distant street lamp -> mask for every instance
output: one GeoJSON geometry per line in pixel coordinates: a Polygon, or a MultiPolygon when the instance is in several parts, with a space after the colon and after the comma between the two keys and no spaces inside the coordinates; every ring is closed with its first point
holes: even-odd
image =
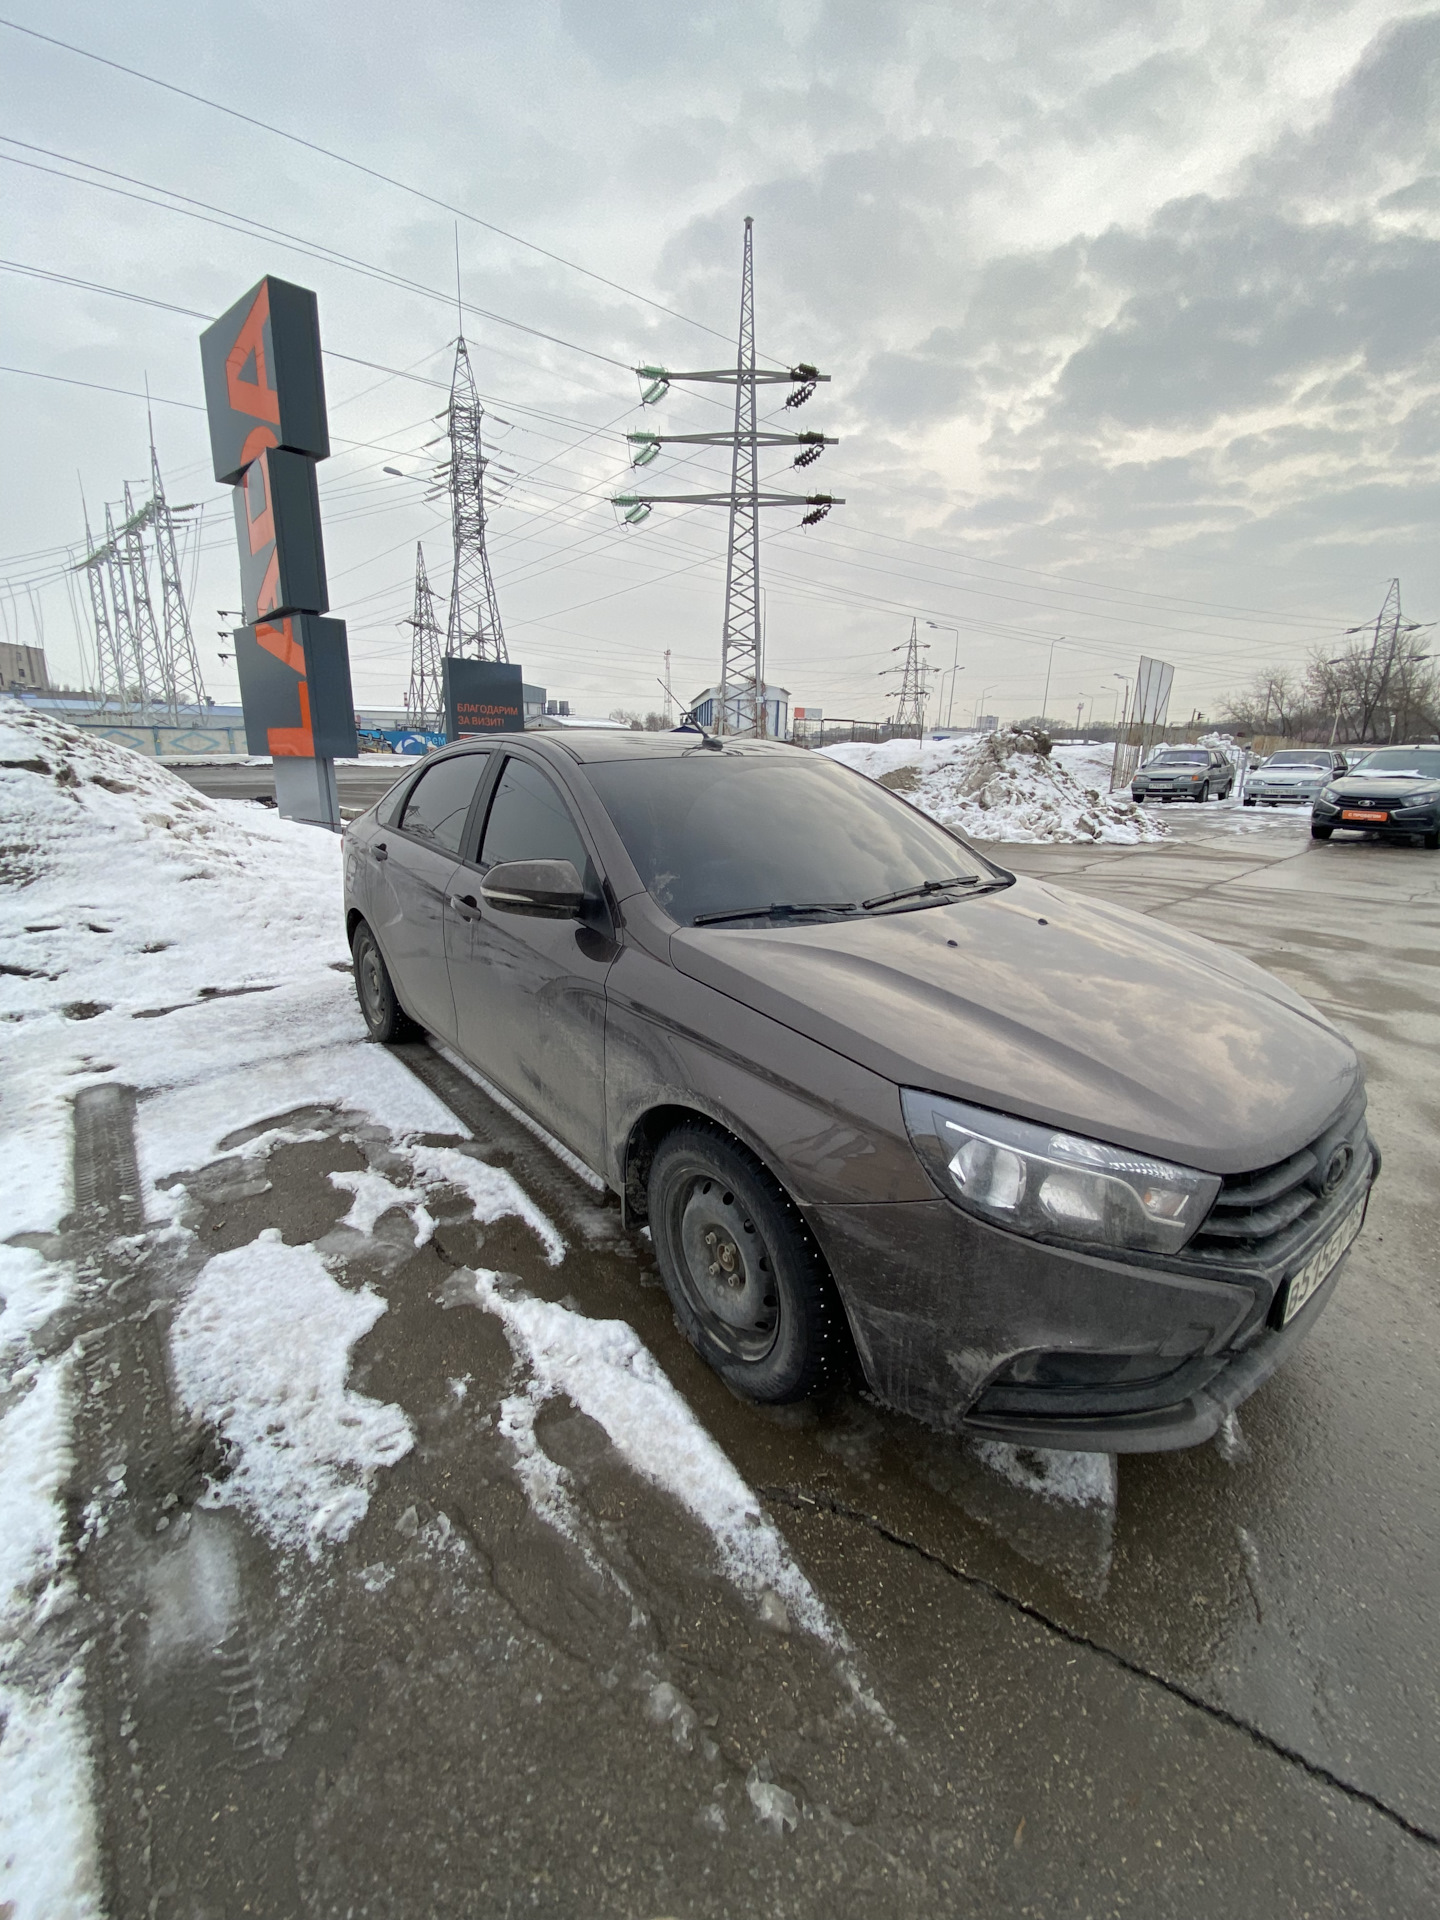
{"type": "MultiPolygon", "coordinates": [[[[943,625],[927,619],[925,623],[928,629],[954,634],[955,640],[954,656],[949,674],[951,683],[950,690],[950,706],[947,706],[945,724],[948,728],[950,722],[950,710],[953,705],[954,682],[960,668],[958,666],[958,646],[960,629],[943,625]]],[[[941,674],[942,685],[945,676],[941,674]]],[[[937,695],[937,709],[939,704],[937,695]]]]}
{"type": "Polygon", "coordinates": [[[1048,699],[1054,650],[1057,645],[1064,642],[1065,635],[1052,639],[1047,657],[1047,667],[1044,693],[1042,698],[1041,717],[1043,722],[1048,721],[1048,699]]]}

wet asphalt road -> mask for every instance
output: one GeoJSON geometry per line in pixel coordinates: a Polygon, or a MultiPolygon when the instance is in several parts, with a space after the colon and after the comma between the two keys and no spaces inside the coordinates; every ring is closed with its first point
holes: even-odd
{"type": "Polygon", "coordinates": [[[329,1172],[389,1165],[384,1131],[321,1113],[301,1116],[320,1137],[272,1151],[260,1180],[236,1157],[189,1177],[199,1252],[118,1256],[92,1221],[72,1228],[97,1301],[75,1498],[93,1498],[117,1449],[138,1465],[114,1522],[82,1558],[85,1617],[102,1649],[108,1890],[115,1915],[1070,1915],[1427,1915],[1440,1909],[1439,1539],[1440,1283],[1434,1178],[1440,1121],[1433,1071],[1440,948],[1440,858],[1407,848],[1307,841],[1303,824],[1219,807],[1174,816],[1176,840],[1144,849],[1002,848],[1000,859],[1225,941],[1295,984],[1352,1034],[1365,1057],[1385,1174],[1339,1289],[1305,1349],[1243,1409],[1234,1445],[1118,1461],[1114,1504],[1067,1505],[1023,1457],[1009,1471],[849,1394],[822,1408],[767,1415],[734,1402],[679,1339],[644,1240],[428,1046],[402,1053],[558,1222],[572,1251],[553,1269],[518,1221],[478,1229],[459,1206],[419,1252],[393,1213],[367,1238],[336,1226],[348,1204],[329,1172]],[[352,1385],[406,1408],[420,1444],[380,1480],[366,1521],[324,1565],[278,1559],[230,1513],[195,1508],[207,1441],[174,1423],[156,1331],[199,1260],[269,1229],[326,1248],[349,1283],[374,1285],[391,1308],[357,1349],[352,1385]],[[600,1427],[559,1399],[539,1419],[540,1445],[569,1470],[604,1564],[599,1570],[528,1509],[494,1418],[514,1371],[500,1327],[453,1292],[456,1270],[483,1263],[591,1316],[627,1319],[751,1485],[845,1632],[877,1712],[858,1704],[833,1650],[766,1623],[717,1575],[704,1533],[624,1464],[600,1427]],[[767,1780],[793,1797],[796,1825],[772,1832],[753,1803],[767,1780]]]}
{"type": "MultiPolygon", "coordinates": [[[[268,764],[210,762],[201,764],[168,763],[176,773],[202,792],[214,798],[245,800],[274,800],[273,772],[268,764]]],[[[394,757],[375,756],[336,763],[337,786],[341,807],[347,818],[369,808],[404,775],[408,764],[394,757]]]]}

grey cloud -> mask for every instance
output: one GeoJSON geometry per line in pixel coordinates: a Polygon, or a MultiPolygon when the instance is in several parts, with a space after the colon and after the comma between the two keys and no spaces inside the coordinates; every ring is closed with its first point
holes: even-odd
{"type": "Polygon", "coordinates": [[[1396,164],[1425,170],[1437,152],[1437,108],[1440,104],[1440,12],[1429,12],[1396,22],[1381,31],[1337,94],[1321,124],[1308,134],[1289,136],[1251,166],[1246,185],[1256,194],[1288,194],[1302,200],[1319,201],[1350,194],[1369,181],[1382,181],[1396,164]]]}

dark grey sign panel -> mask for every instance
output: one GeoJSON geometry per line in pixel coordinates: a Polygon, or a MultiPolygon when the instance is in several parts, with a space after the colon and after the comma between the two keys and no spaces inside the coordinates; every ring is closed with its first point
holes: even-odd
{"type": "Polygon", "coordinates": [[[302,613],[235,629],[234,638],[249,752],[279,758],[354,757],[358,752],[345,622],[302,613]]]}
{"type": "Polygon", "coordinates": [[[315,464],[308,456],[270,448],[253,461],[234,490],[233,499],[240,561],[242,606],[246,623],[297,611],[320,613],[329,610],[315,464]]]}
{"type": "Polygon", "coordinates": [[[316,298],[310,291],[269,275],[201,335],[201,352],[215,479],[235,484],[247,466],[266,448],[279,447],[317,459],[327,458],[330,452],[316,298]]]}
{"type": "Polygon", "coordinates": [[[472,735],[524,731],[523,675],[519,665],[446,656],[442,661],[442,682],[447,742],[472,735]]]}

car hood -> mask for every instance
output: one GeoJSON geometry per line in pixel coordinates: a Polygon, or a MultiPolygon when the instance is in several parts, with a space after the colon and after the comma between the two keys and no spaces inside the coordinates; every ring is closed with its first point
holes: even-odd
{"type": "Polygon", "coordinates": [[[1404,775],[1379,771],[1371,773],[1361,771],[1337,776],[1331,784],[1341,788],[1356,788],[1373,793],[1382,790],[1404,795],[1440,786],[1440,779],[1433,775],[1404,775]]]}
{"type": "Polygon", "coordinates": [[[1120,907],[1081,899],[1046,883],[1021,880],[1005,891],[917,911],[787,928],[688,928],[671,936],[670,956],[677,969],[898,1084],[926,1088],[1224,1174],[1272,1164],[1312,1140],[1354,1094],[1362,1075],[1353,1048],[1312,1006],[1270,975],[1216,945],[1120,907]]]}

